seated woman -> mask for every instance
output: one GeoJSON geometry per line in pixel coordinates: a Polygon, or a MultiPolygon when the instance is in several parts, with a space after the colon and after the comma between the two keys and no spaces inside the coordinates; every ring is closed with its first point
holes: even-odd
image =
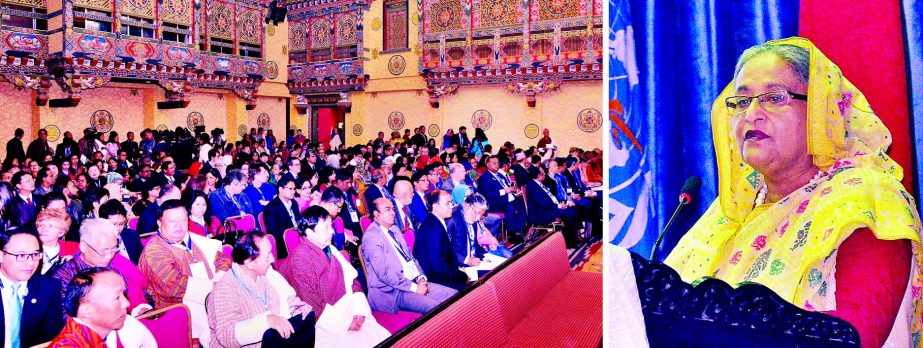
{"type": "Polygon", "coordinates": [[[221,222],[211,214],[210,203],[209,199],[203,191],[195,190],[184,191],[182,199],[186,208],[189,213],[188,226],[188,230],[193,233],[203,236],[213,236],[217,235],[221,226],[221,222]]]}
{"type": "Polygon", "coordinates": [[[919,215],[912,199],[901,184],[902,170],[885,152],[891,141],[889,132],[873,112],[866,99],[810,41],[802,38],[789,38],[750,48],[742,54],[737,64],[733,82],[718,97],[711,112],[719,175],[719,197],[668,256],[666,263],[677,270],[684,281],[691,282],[709,275],[735,285],[745,281],[763,284],[788,301],[807,310],[825,312],[848,321],[857,328],[864,347],[879,347],[883,344],[905,346],[919,342],[921,330],[920,287],[923,281],[919,215]]]}
{"type": "Polygon", "coordinates": [[[298,244],[294,246],[285,260],[280,261],[279,270],[287,281],[295,287],[297,294],[313,307],[318,319],[315,346],[320,347],[336,346],[351,347],[373,347],[391,334],[375,321],[366,298],[357,281],[358,272],[342,254],[331,246],[331,239],[334,232],[328,210],[318,206],[312,206],[307,209],[299,225],[301,237],[298,244]]]}
{"type": "Polygon", "coordinates": [[[36,227],[43,249],[42,265],[39,273],[47,274],[52,267],[70,260],[74,255],[78,248],[78,243],[74,242],[68,242],[63,240],[64,235],[66,234],[71,223],[71,218],[65,210],[61,209],[44,209],[38,215],[36,219],[36,227]]]}
{"type": "Polygon", "coordinates": [[[214,289],[207,299],[208,324],[212,331],[210,347],[310,347],[314,339],[314,314],[309,306],[300,299],[290,285],[271,267],[274,260],[271,251],[270,240],[258,231],[251,231],[240,237],[237,241],[232,252],[233,263],[230,271],[226,274],[214,285],[214,289]]]}

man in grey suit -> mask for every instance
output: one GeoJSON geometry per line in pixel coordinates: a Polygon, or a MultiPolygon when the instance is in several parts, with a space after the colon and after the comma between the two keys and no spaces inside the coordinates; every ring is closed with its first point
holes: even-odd
{"type": "Polygon", "coordinates": [[[370,306],[373,310],[395,313],[399,310],[426,313],[447,299],[454,295],[457,291],[445,286],[428,282],[419,264],[408,247],[399,229],[394,226],[395,216],[394,206],[391,201],[385,198],[380,198],[371,203],[371,207],[374,221],[367,229],[362,239],[361,250],[368,273],[368,298],[370,306]]]}

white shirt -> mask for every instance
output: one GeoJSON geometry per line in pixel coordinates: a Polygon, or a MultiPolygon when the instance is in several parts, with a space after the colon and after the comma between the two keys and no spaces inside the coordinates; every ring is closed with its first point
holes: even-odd
{"type": "MultiPolygon", "coordinates": [[[[396,203],[395,207],[396,217],[398,219],[400,219],[402,225],[405,220],[404,220],[406,216],[403,211],[404,206],[401,202],[396,199],[395,198],[395,203],[396,203]]],[[[413,226],[404,226],[405,231],[408,227],[413,230],[413,226]]],[[[408,223],[410,221],[408,217],[407,219],[408,223]]],[[[397,223],[397,221],[394,222],[397,223]]]]}
{"type": "Polygon", "coordinates": [[[41,270],[41,274],[46,274],[54,264],[58,260],[61,258],[60,252],[61,248],[60,242],[56,247],[43,246],[43,261],[41,270]]]}
{"type": "Polygon", "coordinates": [[[285,200],[280,199],[280,200],[283,204],[284,205],[289,216],[293,224],[293,227],[298,228],[298,224],[295,220],[295,218],[292,212],[291,208],[293,201],[291,200],[290,199],[287,203],[285,200]]]}
{"type": "MultiPolygon", "coordinates": [[[[12,309],[13,305],[13,281],[9,279],[0,270],[0,281],[2,281],[2,288],[0,288],[0,294],[2,294],[3,308],[4,314],[5,330],[4,334],[6,338],[4,341],[4,348],[8,348],[12,347],[11,342],[12,333],[11,329],[14,321],[12,309]]],[[[21,282],[17,296],[18,295],[21,301],[27,294],[28,292],[27,282],[21,282]]],[[[15,320],[21,320],[21,318],[15,318],[15,320]]]]}

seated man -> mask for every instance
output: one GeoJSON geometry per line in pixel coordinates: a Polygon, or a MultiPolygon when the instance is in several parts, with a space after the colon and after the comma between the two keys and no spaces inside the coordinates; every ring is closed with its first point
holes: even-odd
{"type": "Polygon", "coordinates": [[[185,206],[178,200],[168,200],[161,205],[158,235],[150,240],[142,253],[139,268],[148,281],[149,290],[157,308],[162,308],[175,304],[182,303],[188,306],[192,317],[192,336],[202,342],[210,342],[210,331],[205,313],[205,299],[212,289],[213,285],[231,267],[231,261],[223,252],[219,241],[188,232],[188,218],[185,206]]]}
{"type": "Polygon", "coordinates": [[[315,346],[371,347],[388,337],[390,333],[378,323],[372,315],[368,301],[357,280],[359,273],[331,243],[334,230],[329,211],[316,205],[306,210],[299,229],[301,237],[297,245],[293,246],[289,258],[278,264],[279,271],[295,289],[299,297],[308,302],[317,314],[319,324],[316,331],[315,346]]]}
{"type": "Polygon", "coordinates": [[[49,345],[49,347],[85,348],[112,346],[128,348],[157,347],[157,343],[152,334],[139,320],[125,314],[130,302],[123,296],[126,290],[124,280],[119,274],[104,267],[92,267],[80,271],[69,283],[65,292],[65,309],[69,318],[65,327],[49,345]]]}
{"type": "Polygon", "coordinates": [[[451,218],[446,221],[449,238],[452,242],[457,267],[477,267],[483,259],[484,254],[490,253],[505,258],[512,257],[512,251],[504,246],[500,245],[498,241],[484,225],[482,221],[487,210],[487,201],[481,194],[471,194],[465,198],[464,203],[453,212],[451,218]]]}
{"type": "Polygon", "coordinates": [[[232,217],[247,214],[253,215],[253,210],[247,197],[241,193],[248,184],[247,178],[241,171],[235,169],[228,172],[224,179],[224,185],[209,195],[213,215],[221,221],[225,221],[228,217],[232,217]]]}
{"type": "Polygon", "coordinates": [[[452,217],[454,205],[451,196],[447,191],[435,190],[426,196],[433,211],[425,217],[417,234],[413,254],[420,263],[423,272],[433,281],[460,290],[464,289],[469,280],[467,275],[459,269],[452,243],[449,237],[445,220],[452,217]]]}
{"type": "Polygon", "coordinates": [[[232,253],[234,260],[229,273],[215,283],[214,290],[208,298],[208,325],[212,329],[211,347],[236,347],[253,345],[271,347],[312,347],[314,340],[314,314],[311,307],[297,297],[295,291],[278,272],[272,269],[273,258],[269,239],[260,231],[250,231],[237,240],[232,253]]]}
{"type": "Polygon", "coordinates": [[[411,182],[404,177],[395,177],[394,188],[393,202],[395,209],[395,225],[402,231],[413,230],[415,233],[422,217],[418,218],[411,209],[414,194],[411,182]]]}
{"type": "Polygon", "coordinates": [[[367,204],[371,205],[376,199],[384,197],[390,199],[392,198],[391,194],[385,187],[388,181],[387,175],[383,169],[376,169],[371,171],[371,185],[368,185],[364,193],[364,197],[367,204]]]}
{"type": "Polygon", "coordinates": [[[566,201],[562,202],[557,199],[544,184],[545,178],[545,172],[543,168],[538,166],[529,168],[528,173],[530,180],[526,186],[528,210],[528,221],[530,224],[543,225],[551,223],[560,218],[564,224],[564,237],[568,248],[575,248],[579,242],[578,228],[579,230],[579,220],[577,219],[575,203],[566,201]]]}
{"type": "MultiPolygon", "coordinates": [[[[525,211],[524,202],[521,197],[521,189],[515,186],[507,176],[499,172],[500,168],[500,162],[497,157],[492,156],[487,159],[486,163],[488,171],[481,175],[478,179],[479,192],[487,199],[489,212],[503,214],[506,224],[506,229],[514,234],[525,229],[525,211]]],[[[497,235],[496,230],[492,228],[493,235],[497,235]]]]}
{"type": "Polygon", "coordinates": [[[261,164],[252,165],[249,171],[249,175],[250,183],[243,192],[245,196],[249,199],[251,207],[253,208],[253,213],[257,215],[264,211],[264,207],[277,195],[276,187],[268,182],[270,176],[269,169],[265,164],[261,164]]]}
{"type": "Polygon", "coordinates": [[[15,229],[0,234],[0,280],[4,286],[0,290],[2,295],[4,335],[0,345],[7,347],[29,347],[49,341],[55,337],[64,325],[60,284],[50,277],[35,273],[42,258],[42,249],[37,234],[26,230],[15,229]]]}
{"type": "Polygon", "coordinates": [[[413,184],[413,195],[412,202],[410,205],[411,214],[417,219],[418,226],[429,213],[430,208],[426,200],[426,191],[429,185],[429,181],[423,170],[419,170],[412,175],[411,180],[413,184]]]}
{"type": "Polygon", "coordinates": [[[96,218],[84,221],[80,228],[80,237],[79,250],[73,258],[52,268],[48,274],[60,282],[63,290],[77,273],[85,269],[93,267],[108,267],[123,277],[126,284],[126,295],[130,303],[131,314],[136,315],[153,308],[147,302],[144,291],[147,287],[147,281],[144,276],[132,262],[118,253],[119,245],[117,230],[108,220],[96,218]]]}
{"type": "Polygon", "coordinates": [[[368,227],[362,241],[361,250],[368,272],[367,276],[369,286],[368,297],[370,305],[373,310],[395,313],[399,310],[426,313],[456,293],[453,289],[434,283],[429,283],[419,264],[414,258],[401,233],[394,225],[395,214],[393,205],[389,199],[380,198],[371,204],[374,222],[368,227]]]}
{"type": "Polygon", "coordinates": [[[115,226],[118,232],[120,248],[119,249],[119,254],[126,258],[130,259],[133,264],[137,265],[143,248],[138,231],[127,228],[127,212],[123,203],[115,199],[111,199],[101,205],[98,211],[99,218],[106,219],[115,226]]]}
{"type": "Polygon", "coordinates": [[[277,242],[277,254],[279,259],[287,258],[288,252],[284,242],[280,243],[277,241],[284,241],[284,232],[288,229],[296,227],[298,222],[301,218],[301,213],[297,203],[294,199],[295,195],[296,181],[287,177],[282,177],[279,182],[279,194],[267,204],[263,215],[266,233],[273,235],[277,242]]]}
{"type": "Polygon", "coordinates": [[[153,232],[157,230],[157,218],[162,202],[173,199],[179,199],[181,196],[181,192],[179,188],[171,184],[163,183],[160,187],[160,191],[157,199],[143,211],[139,218],[137,228],[139,234],[143,234],[153,232]]]}

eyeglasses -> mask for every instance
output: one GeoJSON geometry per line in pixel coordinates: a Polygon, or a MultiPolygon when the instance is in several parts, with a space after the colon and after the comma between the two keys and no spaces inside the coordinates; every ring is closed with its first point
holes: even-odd
{"type": "Polygon", "coordinates": [[[86,242],[84,242],[88,247],[99,255],[101,256],[105,256],[112,255],[118,252],[121,248],[121,241],[119,241],[117,246],[113,248],[108,249],[104,249],[101,251],[94,248],[93,246],[86,242]]]}
{"type": "Polygon", "coordinates": [[[783,107],[789,105],[792,99],[807,101],[807,95],[795,93],[785,90],[777,90],[751,97],[745,96],[733,96],[725,99],[726,106],[731,113],[735,115],[741,114],[747,111],[755,98],[763,109],[769,112],[774,112],[783,107]]]}
{"type": "Polygon", "coordinates": [[[284,188],[285,189],[290,190],[294,190],[297,188],[294,186],[286,186],[282,188],[284,188]]]}
{"type": "Polygon", "coordinates": [[[32,253],[16,254],[10,253],[3,250],[2,252],[7,255],[9,255],[14,256],[16,261],[20,262],[24,262],[28,260],[35,261],[36,261],[40,260],[42,256],[41,252],[32,253]]]}

